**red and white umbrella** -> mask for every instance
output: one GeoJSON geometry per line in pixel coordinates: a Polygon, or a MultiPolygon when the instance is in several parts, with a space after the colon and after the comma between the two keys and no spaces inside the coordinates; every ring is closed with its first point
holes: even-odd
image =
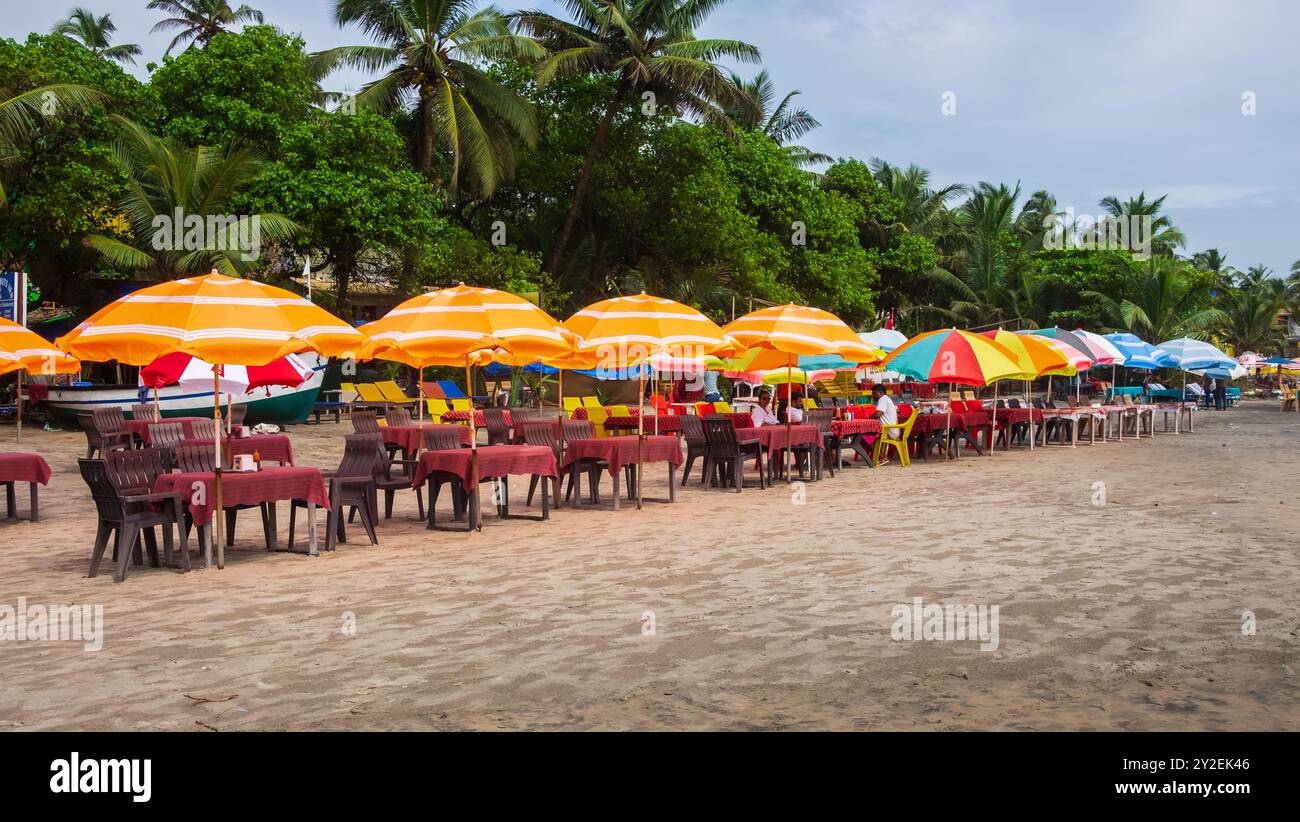
{"type": "MultiPolygon", "coordinates": [[[[297,387],[312,376],[313,372],[297,355],[291,354],[261,366],[217,365],[219,392],[233,395],[247,393],[257,388],[275,386],[297,387]]],[[[204,390],[212,387],[213,365],[189,354],[178,352],[160,357],[139,372],[139,385],[155,389],[176,384],[188,389],[204,390]]]]}

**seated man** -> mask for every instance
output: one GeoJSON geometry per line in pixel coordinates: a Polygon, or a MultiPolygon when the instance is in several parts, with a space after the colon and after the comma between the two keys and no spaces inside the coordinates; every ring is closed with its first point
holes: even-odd
{"type": "Polygon", "coordinates": [[[756,428],[765,425],[777,425],[782,423],[772,408],[772,394],[769,389],[763,388],[758,395],[758,404],[751,409],[751,424],[756,428]]]}
{"type": "MultiPolygon", "coordinates": [[[[877,384],[872,387],[873,401],[877,408],[870,418],[879,419],[883,426],[898,425],[898,412],[897,405],[892,398],[887,394],[884,385],[877,384]]],[[[889,430],[890,438],[897,439],[900,433],[896,430],[889,430]]]]}

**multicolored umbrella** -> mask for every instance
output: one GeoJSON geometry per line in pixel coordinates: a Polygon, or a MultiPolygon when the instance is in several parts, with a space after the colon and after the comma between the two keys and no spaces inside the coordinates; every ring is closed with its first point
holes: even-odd
{"type": "Polygon", "coordinates": [[[1097,364],[1104,365],[1121,366],[1126,364],[1126,356],[1108,340],[1104,336],[1081,329],[1076,329],[1073,333],[1088,346],[1088,352],[1097,360],[1097,364]]]}
{"type": "Polygon", "coordinates": [[[22,325],[0,317],[0,375],[18,372],[17,399],[16,441],[21,441],[22,419],[22,374],[47,375],[80,373],[80,361],[68,355],[22,325]]]}
{"type": "MultiPolygon", "coordinates": [[[[1049,376],[1049,393],[1051,376],[1074,376],[1077,370],[1063,350],[1070,347],[1051,338],[1027,334],[1018,334],[999,329],[982,333],[1012,352],[1023,370],[1012,379],[1025,380],[1027,398],[1031,406],[1033,402],[1033,381],[1042,376],[1049,376]]],[[[1029,422],[1029,448],[1033,450],[1035,438],[1034,422],[1031,414],[1029,422]]],[[[1010,448],[1010,436],[1005,442],[1010,448]]],[[[995,382],[995,406],[996,402],[996,386],[995,382]]]]}
{"type": "MultiPolygon", "coordinates": [[[[183,352],[175,352],[159,358],[139,371],[138,383],[141,387],[153,389],[155,415],[157,419],[157,389],[171,385],[179,385],[186,389],[201,390],[211,386],[214,369],[218,374],[217,384],[220,392],[228,395],[228,412],[236,394],[242,395],[258,388],[277,386],[297,387],[311,377],[314,371],[294,353],[261,366],[232,365],[215,365],[183,352]]],[[[227,431],[231,430],[232,415],[227,413],[227,431]]]]}
{"type": "Polygon", "coordinates": [[[894,371],[921,381],[981,386],[997,380],[1016,378],[1023,371],[1014,354],[998,343],[984,336],[956,329],[946,329],[924,333],[913,338],[890,354],[880,365],[881,369],[894,371]]]}
{"type": "Polygon", "coordinates": [[[1058,327],[1022,331],[1017,333],[1034,335],[1056,340],[1065,344],[1086,356],[1090,364],[1078,370],[1085,370],[1095,364],[1102,364],[1109,365],[1111,358],[1106,354],[1104,363],[1101,358],[1094,354],[1088,343],[1075,333],[1058,327]]]}

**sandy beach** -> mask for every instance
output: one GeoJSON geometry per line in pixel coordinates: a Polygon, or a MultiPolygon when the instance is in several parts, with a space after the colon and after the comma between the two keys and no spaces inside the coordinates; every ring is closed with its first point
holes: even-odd
{"type": "MultiPolygon", "coordinates": [[[[731,493],[688,486],[671,505],[565,508],[545,523],[487,518],[482,534],[431,533],[417,520],[413,495],[402,495],[372,548],[355,528],[337,552],[316,558],[261,551],[258,517],[245,512],[224,571],[134,568],[125,584],[86,576],[95,523],[92,503],[75,467],[85,443],[81,433],[26,432],[22,449],[43,453],[56,473],[43,493],[41,522],[0,522],[0,603],[102,604],[103,649],[91,653],[71,642],[0,642],[0,729],[221,730],[308,729],[1043,729],[1300,730],[1300,557],[1295,540],[1300,414],[1279,414],[1275,403],[1255,402],[1230,411],[1198,413],[1197,433],[1134,442],[1008,453],[878,469],[855,468],[804,488],[731,493]],[[977,641],[894,641],[891,610],[919,596],[927,603],[999,606],[998,650],[982,652],[977,641]],[[1242,633],[1246,610],[1254,613],[1254,634],[1242,633]]],[[[291,428],[298,464],[334,467],[347,422],[291,428]]],[[[648,470],[646,495],[664,496],[664,470],[648,470]]],[[[527,483],[516,478],[512,498],[521,509],[527,483]]]]}

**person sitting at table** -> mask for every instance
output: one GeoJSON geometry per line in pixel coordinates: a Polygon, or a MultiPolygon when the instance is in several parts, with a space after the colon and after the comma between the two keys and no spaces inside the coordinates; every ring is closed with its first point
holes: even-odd
{"type": "MultiPolygon", "coordinates": [[[[872,386],[872,396],[876,409],[870,418],[880,420],[882,426],[892,426],[898,424],[898,415],[897,406],[892,397],[886,393],[885,386],[878,383],[872,386]]],[[[889,436],[894,439],[898,439],[899,431],[895,429],[890,429],[889,436]]]]}
{"type": "Polygon", "coordinates": [[[758,404],[751,410],[751,423],[756,428],[765,425],[780,425],[781,421],[772,408],[772,394],[769,389],[765,388],[758,393],[758,404]]]}

